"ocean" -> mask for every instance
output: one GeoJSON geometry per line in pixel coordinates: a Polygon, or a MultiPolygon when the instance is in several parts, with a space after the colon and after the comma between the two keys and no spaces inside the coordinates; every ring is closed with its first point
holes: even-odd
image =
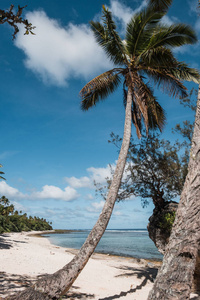
{"type": "MultiPolygon", "coordinates": [[[[120,256],[132,257],[144,259],[162,260],[163,256],[158,251],[156,247],[148,235],[148,231],[144,229],[131,229],[121,230],[118,229],[114,230],[106,230],[95,251],[95,252],[120,256]]],[[[44,235],[49,239],[52,244],[63,247],[69,248],[80,249],[88,235],[91,230],[81,230],[79,231],[71,231],[67,233],[57,234],[52,234],[44,235]]]]}

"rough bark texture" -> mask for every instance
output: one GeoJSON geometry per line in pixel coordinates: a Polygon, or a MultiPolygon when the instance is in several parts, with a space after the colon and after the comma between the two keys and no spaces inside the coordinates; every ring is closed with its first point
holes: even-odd
{"type": "Polygon", "coordinates": [[[197,293],[200,295],[200,247],[199,245],[198,256],[196,262],[195,270],[194,274],[194,278],[192,288],[192,292],[197,293]]]}
{"type": "MultiPolygon", "coordinates": [[[[167,202],[163,207],[162,209],[156,208],[154,210],[152,215],[149,219],[149,222],[147,227],[149,234],[149,236],[152,240],[160,253],[164,254],[165,253],[165,249],[169,241],[170,233],[170,231],[161,228],[160,224],[163,220],[163,216],[167,213],[171,213],[176,212],[178,205],[178,203],[174,202],[167,202]]],[[[192,292],[200,294],[200,246],[199,248],[198,255],[196,263],[192,287],[192,292]]]]}
{"type": "Polygon", "coordinates": [[[104,232],[110,219],[114,206],[117,196],[122,177],[126,162],[127,154],[128,152],[131,134],[131,117],[132,95],[130,89],[128,92],[126,110],[124,133],[123,140],[116,168],[106,201],[102,211],[97,222],[90,233],[84,244],[77,255],[73,259],[69,264],[65,265],[62,269],[51,275],[46,276],[41,280],[37,281],[36,284],[22,292],[15,295],[8,299],[17,300],[41,300],[58,299],[67,292],[86,264],[94,251],[104,232]]]}
{"type": "Polygon", "coordinates": [[[191,290],[195,266],[197,262],[198,252],[200,241],[200,87],[199,89],[196,116],[189,163],[188,172],[181,197],[181,199],[177,210],[176,217],[170,238],[169,243],[166,248],[162,266],[158,274],[152,290],[149,295],[148,300],[160,300],[179,299],[185,300],[189,299],[191,290]]]}
{"type": "Polygon", "coordinates": [[[175,202],[171,201],[172,202],[166,202],[164,206],[161,208],[156,207],[154,208],[152,216],[149,218],[149,222],[147,227],[149,235],[149,236],[152,240],[160,253],[164,254],[166,245],[168,244],[170,235],[170,230],[166,230],[168,229],[162,226],[164,218],[167,213],[171,213],[176,212],[179,203],[175,202]]]}

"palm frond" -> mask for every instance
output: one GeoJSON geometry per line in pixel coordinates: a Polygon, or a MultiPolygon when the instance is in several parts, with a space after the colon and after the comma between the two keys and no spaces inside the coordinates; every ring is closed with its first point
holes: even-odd
{"type": "Polygon", "coordinates": [[[91,107],[96,105],[99,101],[104,99],[118,87],[121,81],[121,80],[120,76],[123,69],[122,70],[117,68],[110,70],[96,77],[84,86],[80,92],[80,97],[82,98],[81,107],[82,110],[87,110],[91,107]]]}
{"type": "Polygon", "coordinates": [[[180,97],[182,98],[187,97],[187,90],[180,80],[171,74],[170,74],[165,70],[157,69],[152,70],[154,69],[149,69],[144,71],[148,74],[148,76],[155,84],[159,88],[161,87],[163,92],[168,94],[171,98],[171,96],[178,98],[176,97],[180,97]]]}
{"type": "Polygon", "coordinates": [[[144,9],[140,12],[133,16],[131,20],[127,25],[126,35],[127,47],[128,52],[131,57],[133,57],[141,53],[147,46],[157,23],[161,20],[165,13],[154,10],[152,7],[148,6],[148,7],[144,9]]]}
{"type": "Polygon", "coordinates": [[[159,72],[163,71],[172,75],[176,77],[180,80],[183,80],[192,81],[199,84],[200,77],[200,73],[197,69],[188,67],[184,62],[179,62],[174,56],[171,50],[167,48],[163,47],[159,47],[154,49],[150,49],[143,53],[139,56],[137,61],[138,67],[139,69],[156,70],[154,71],[159,70],[159,72]]]}
{"type": "MultiPolygon", "coordinates": [[[[2,176],[1,175],[6,174],[2,171],[0,171],[0,175],[1,174],[0,177],[0,179],[7,180],[2,176]]],[[[4,167],[1,165],[0,163],[0,167],[4,167]]]]}
{"type": "Polygon", "coordinates": [[[146,131],[148,134],[148,116],[146,103],[145,96],[145,92],[143,88],[143,81],[141,76],[140,76],[135,72],[130,72],[126,74],[126,81],[129,87],[132,91],[133,101],[134,104],[135,102],[135,109],[137,113],[137,118],[139,119],[143,118],[143,121],[145,125],[146,131]]]}
{"type": "Polygon", "coordinates": [[[199,83],[200,77],[199,71],[193,68],[190,68],[184,63],[177,61],[170,49],[168,49],[163,47],[159,47],[155,49],[150,49],[142,54],[138,59],[139,69],[143,70],[154,82],[158,87],[162,85],[163,91],[168,93],[169,95],[185,97],[187,95],[186,90],[184,86],[181,81],[185,80],[194,82],[199,83]]]}
{"type": "MultiPolygon", "coordinates": [[[[141,92],[140,93],[141,97],[143,97],[146,105],[148,118],[148,128],[151,129],[155,129],[159,128],[159,129],[161,132],[165,124],[166,118],[165,113],[161,106],[159,104],[155,96],[154,95],[153,91],[149,85],[141,80],[140,87],[141,92]]],[[[147,129],[146,132],[148,133],[147,129]]]]}
{"type": "Polygon", "coordinates": [[[163,129],[166,123],[166,115],[164,110],[160,104],[158,102],[154,96],[153,96],[150,101],[147,101],[148,111],[149,129],[153,130],[158,129],[162,132],[163,129]]]}
{"type": "Polygon", "coordinates": [[[162,26],[164,25],[157,26],[156,32],[153,34],[149,42],[148,48],[145,50],[158,47],[163,46],[161,47],[166,47],[173,48],[178,47],[189,44],[193,44],[197,42],[197,36],[194,30],[188,25],[180,23],[181,24],[174,24],[170,26],[162,26]]]}
{"type": "Polygon", "coordinates": [[[172,3],[172,0],[149,0],[149,5],[153,7],[155,10],[160,11],[168,11],[169,8],[172,3]]]}
{"type": "Polygon", "coordinates": [[[136,129],[136,133],[138,138],[140,139],[142,136],[142,117],[140,111],[138,111],[137,107],[135,102],[133,100],[132,109],[132,121],[136,129]]]}
{"type": "Polygon", "coordinates": [[[145,49],[145,51],[140,54],[137,59],[135,63],[135,65],[142,69],[143,67],[145,68],[152,67],[156,67],[156,68],[160,67],[164,68],[164,67],[168,68],[177,64],[177,61],[172,52],[170,49],[160,46],[160,47],[145,49]]]}
{"type": "Polygon", "coordinates": [[[197,69],[188,67],[187,64],[186,64],[182,62],[178,62],[177,67],[175,68],[171,68],[170,70],[173,76],[181,80],[192,81],[198,84],[200,83],[200,74],[198,70],[197,69]]]}
{"type": "MultiPolygon", "coordinates": [[[[133,99],[132,110],[132,121],[136,128],[137,137],[141,138],[142,123],[144,123],[146,129],[146,133],[148,136],[148,129],[159,129],[161,132],[165,124],[166,119],[164,110],[161,107],[153,94],[153,90],[149,86],[149,85],[143,82],[142,77],[138,77],[134,82],[134,88],[132,88],[132,95],[133,99]]],[[[124,88],[124,104],[126,107],[127,92],[126,85],[130,86],[130,79],[125,81],[124,88]]]]}
{"type": "MultiPolygon", "coordinates": [[[[138,106],[137,106],[135,101],[132,101],[132,107],[131,111],[132,117],[132,121],[136,129],[136,133],[138,138],[140,139],[142,135],[141,133],[142,131],[142,117],[141,113],[138,109],[138,106]]],[[[127,94],[128,96],[127,87],[127,83],[125,79],[123,87],[123,95],[124,93],[123,102],[125,108],[126,108],[127,100],[127,94]]]]}
{"type": "Polygon", "coordinates": [[[100,46],[104,49],[107,55],[114,64],[121,65],[125,64],[127,61],[125,53],[124,45],[120,37],[116,31],[116,26],[112,18],[112,15],[110,11],[103,6],[103,25],[99,22],[97,22],[91,21],[90,24],[96,40],[100,46]]]}

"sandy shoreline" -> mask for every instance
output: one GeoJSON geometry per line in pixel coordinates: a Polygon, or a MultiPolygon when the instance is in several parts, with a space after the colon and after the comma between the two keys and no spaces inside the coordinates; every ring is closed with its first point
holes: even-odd
{"type": "MultiPolygon", "coordinates": [[[[94,254],[68,293],[68,299],[80,299],[109,300],[120,299],[143,300],[147,299],[148,294],[153,284],[153,280],[157,273],[157,269],[161,263],[157,262],[149,262],[146,260],[138,260],[133,258],[129,258],[99,254],[94,254]]],[[[0,259],[0,275],[1,279],[0,294],[0,299],[3,299],[14,291],[22,289],[29,285],[31,281],[44,274],[50,274],[61,268],[72,259],[75,250],[59,247],[51,244],[47,238],[34,236],[29,233],[21,232],[23,233],[12,233],[0,235],[0,248],[1,252],[0,259]]]]}

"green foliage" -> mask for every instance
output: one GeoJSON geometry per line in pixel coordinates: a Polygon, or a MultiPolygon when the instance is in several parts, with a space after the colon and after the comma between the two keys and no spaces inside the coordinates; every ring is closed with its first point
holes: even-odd
{"type": "MultiPolygon", "coordinates": [[[[143,136],[140,142],[136,143],[133,138],[131,141],[128,156],[128,162],[118,195],[118,201],[124,200],[129,198],[132,196],[140,197],[142,201],[142,205],[146,206],[151,199],[156,207],[162,207],[167,202],[180,195],[185,179],[187,172],[188,158],[178,145],[173,145],[168,141],[160,138],[160,134],[149,134],[149,137],[143,136]]],[[[108,177],[107,182],[107,186],[104,187],[100,186],[96,183],[96,188],[105,199],[111,180],[108,177]]],[[[112,133],[110,142],[119,148],[121,144],[121,139],[112,133]]]]}
{"type": "Polygon", "coordinates": [[[168,232],[170,233],[172,229],[173,224],[175,219],[176,212],[169,212],[165,213],[162,217],[162,219],[160,223],[159,222],[159,226],[163,231],[168,232]]]}
{"type": "Polygon", "coordinates": [[[126,99],[129,90],[132,99],[132,120],[139,138],[141,137],[142,127],[144,124],[147,135],[149,129],[158,129],[161,131],[165,123],[165,113],[153,93],[155,86],[160,88],[171,96],[183,98],[187,96],[186,88],[182,83],[183,80],[192,81],[199,83],[200,77],[198,70],[189,67],[184,63],[177,60],[172,51],[174,48],[189,44],[194,44],[197,40],[196,32],[189,26],[181,23],[169,26],[163,25],[162,19],[166,14],[172,2],[171,0],[150,0],[147,6],[142,9],[139,13],[134,14],[131,20],[127,25],[125,37],[121,37],[116,30],[116,25],[112,17],[112,14],[104,5],[102,11],[102,22],[91,21],[90,24],[97,43],[103,48],[107,56],[114,64],[117,68],[107,71],[93,79],[82,88],[80,95],[82,100],[81,107],[83,110],[87,110],[106,98],[111,93],[115,91],[122,81],[125,98],[126,99]]]}
{"type": "Polygon", "coordinates": [[[42,218],[36,217],[31,217],[30,215],[28,218],[26,213],[22,214],[22,212],[20,212],[20,214],[14,209],[14,205],[9,203],[11,202],[4,196],[3,195],[0,199],[0,233],[7,232],[13,232],[30,231],[32,230],[37,231],[41,231],[52,230],[52,227],[49,222],[42,218]]]}

